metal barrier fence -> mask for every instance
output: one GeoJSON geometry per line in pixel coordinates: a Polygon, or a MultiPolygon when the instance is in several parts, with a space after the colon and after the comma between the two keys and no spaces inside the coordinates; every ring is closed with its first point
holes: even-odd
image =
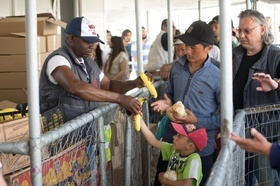
{"type": "MultiPolygon", "coordinates": [[[[2,163],[9,169],[3,170],[7,173],[5,176],[9,181],[9,185],[30,185],[32,179],[39,175],[34,175],[30,169],[29,158],[33,148],[40,148],[42,152],[42,167],[35,167],[42,172],[43,182],[35,185],[113,185],[129,185],[138,186],[151,184],[150,177],[150,164],[151,154],[150,149],[140,132],[135,132],[131,119],[124,110],[120,109],[117,104],[104,103],[98,108],[86,114],[80,116],[51,131],[42,134],[40,138],[40,147],[29,147],[28,139],[24,139],[25,135],[22,135],[22,140],[0,143],[0,156],[2,163]],[[21,166],[20,170],[14,171],[15,166],[21,166]],[[108,135],[111,142],[111,146],[108,146],[108,135]]],[[[207,183],[208,186],[242,186],[248,183],[247,177],[253,175],[253,184],[260,185],[277,185],[279,178],[276,171],[271,171],[267,160],[263,161],[260,155],[248,153],[248,155],[231,141],[222,147],[222,148],[207,183]],[[264,162],[266,165],[255,166],[264,162]]],[[[238,111],[234,118],[233,132],[243,137],[250,137],[249,133],[249,129],[253,127],[260,131],[266,136],[269,141],[274,142],[279,140],[280,132],[280,106],[277,105],[246,109],[238,111]]],[[[131,94],[135,98],[142,96],[149,98],[143,105],[143,117],[147,124],[159,122],[163,116],[149,109],[149,104],[156,100],[151,98],[146,88],[143,88],[131,94]]],[[[158,100],[162,98],[165,88],[165,83],[162,81],[156,81],[155,86],[159,94],[158,100]]]]}
{"type": "MultiPolygon", "coordinates": [[[[244,184],[244,151],[242,150],[231,141],[227,141],[229,142],[225,145],[221,147],[221,150],[219,155],[212,169],[212,171],[209,178],[207,182],[207,186],[243,186],[244,184]]],[[[234,118],[233,127],[233,132],[237,134],[242,137],[244,137],[244,123],[245,113],[243,110],[239,110],[241,111],[238,111],[234,118]]]]}
{"type": "MultiPolygon", "coordinates": [[[[5,178],[8,180],[9,185],[31,185],[33,179],[40,175],[33,174],[37,171],[30,170],[30,159],[34,149],[41,149],[42,155],[42,167],[35,165],[35,169],[40,172],[43,177],[42,182],[34,185],[128,185],[149,185],[150,179],[150,173],[149,160],[150,152],[147,144],[140,132],[135,131],[130,117],[116,104],[109,104],[104,103],[98,108],[92,111],[67,122],[51,131],[41,134],[39,147],[29,146],[28,131],[23,134],[20,139],[15,137],[16,141],[12,141],[0,143],[0,156],[2,163],[6,169],[4,169],[5,178]],[[108,145],[108,140],[115,144],[108,145]]],[[[143,118],[149,126],[149,118],[153,122],[162,117],[149,109],[149,103],[155,101],[150,95],[145,87],[131,94],[134,97],[144,96],[148,98],[143,107],[143,118]]],[[[157,81],[155,85],[160,99],[162,94],[160,89],[164,85],[163,81],[157,81]]],[[[28,128],[28,120],[26,117],[25,124],[28,128]]]]}
{"type": "MultiPolygon", "coordinates": [[[[231,141],[221,149],[220,154],[214,166],[210,177],[207,183],[208,186],[242,186],[247,185],[270,186],[275,186],[280,185],[280,179],[279,174],[277,171],[270,168],[269,159],[261,155],[253,153],[246,153],[237,146],[231,141]]],[[[251,138],[250,129],[255,128],[265,136],[269,142],[275,142],[280,140],[280,105],[267,105],[259,107],[249,108],[243,110],[239,110],[235,116],[234,120],[233,131],[241,137],[251,138]]]]}

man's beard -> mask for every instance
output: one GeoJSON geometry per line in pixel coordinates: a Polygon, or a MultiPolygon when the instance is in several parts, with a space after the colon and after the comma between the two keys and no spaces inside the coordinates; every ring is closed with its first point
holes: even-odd
{"type": "Polygon", "coordinates": [[[142,35],[142,40],[145,40],[147,37],[147,35],[143,36],[142,35]]]}

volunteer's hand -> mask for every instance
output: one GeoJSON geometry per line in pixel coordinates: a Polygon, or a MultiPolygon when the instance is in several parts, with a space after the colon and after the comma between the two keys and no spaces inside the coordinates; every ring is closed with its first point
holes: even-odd
{"type": "MultiPolygon", "coordinates": [[[[134,81],[136,85],[136,87],[140,88],[144,87],[144,83],[139,75],[134,81]]],[[[144,73],[147,75],[149,82],[150,80],[153,84],[154,83],[154,79],[152,75],[153,74],[148,73],[144,73]]]]}
{"type": "Polygon", "coordinates": [[[139,101],[137,100],[139,99],[136,99],[130,96],[122,95],[121,94],[120,99],[119,105],[126,109],[128,111],[132,114],[134,115],[139,114],[141,113],[142,107],[139,101]]]}

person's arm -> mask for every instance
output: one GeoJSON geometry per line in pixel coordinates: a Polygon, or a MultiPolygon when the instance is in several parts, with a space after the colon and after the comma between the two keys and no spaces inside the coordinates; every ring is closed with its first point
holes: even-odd
{"type": "Polygon", "coordinates": [[[160,75],[161,79],[164,79],[162,80],[167,81],[168,80],[171,68],[172,68],[173,62],[172,63],[166,64],[163,65],[160,69],[160,75]]]}
{"type": "Polygon", "coordinates": [[[128,61],[125,59],[124,58],[120,64],[120,71],[111,79],[114,80],[121,80],[123,76],[125,76],[126,73],[129,73],[129,68],[128,61]]]}
{"type": "MultiPolygon", "coordinates": [[[[143,82],[139,76],[134,80],[123,81],[111,80],[107,77],[105,75],[101,81],[101,89],[107,90],[115,92],[122,94],[123,94],[132,89],[138,87],[136,88],[140,88],[144,87],[144,83],[143,82]]],[[[153,78],[153,76],[149,74],[146,74],[149,80],[152,82],[154,81],[153,78]]]]}
{"type": "MultiPolygon", "coordinates": [[[[68,92],[84,100],[91,101],[104,102],[108,102],[117,103],[128,110],[129,111],[134,114],[139,114],[141,110],[141,105],[138,100],[133,98],[134,97],[127,96],[117,93],[100,89],[86,82],[81,81],[77,79],[73,71],[67,66],[59,66],[52,71],[52,75],[56,82],[60,85],[68,92]]],[[[110,89],[111,83],[105,86],[110,89]]],[[[132,84],[133,80],[132,82],[128,82],[128,84],[132,84]]],[[[137,85],[134,81],[134,87],[137,85]]]]}
{"type": "Polygon", "coordinates": [[[158,178],[161,184],[165,186],[191,186],[193,181],[193,179],[191,178],[178,181],[174,181],[166,179],[165,179],[163,175],[164,175],[164,172],[160,172],[162,173],[159,173],[159,177],[158,178]]]}
{"type": "Polygon", "coordinates": [[[144,136],[149,144],[152,145],[152,146],[157,148],[160,149],[161,145],[162,142],[156,139],[154,135],[147,126],[143,120],[142,118],[141,121],[141,131],[144,136]]]}
{"type": "Polygon", "coordinates": [[[231,140],[235,141],[238,146],[239,144],[240,148],[241,148],[247,151],[247,152],[258,153],[269,157],[270,155],[272,144],[266,140],[266,138],[260,133],[255,129],[253,127],[251,130],[251,134],[253,137],[253,139],[249,139],[239,137],[239,136],[234,133],[231,134],[231,140]]]}

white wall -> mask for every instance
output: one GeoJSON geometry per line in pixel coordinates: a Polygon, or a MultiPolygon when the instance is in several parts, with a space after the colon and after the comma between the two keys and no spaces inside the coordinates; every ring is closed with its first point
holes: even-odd
{"type": "MultiPolygon", "coordinates": [[[[25,15],[25,0],[1,0],[0,3],[0,17],[3,17],[17,15],[25,15]]],[[[54,11],[52,5],[52,0],[37,0],[37,12],[39,13],[50,12],[54,14],[55,13],[55,9],[54,11]]]]}
{"type": "MultiPolygon", "coordinates": [[[[155,38],[160,30],[161,21],[167,17],[167,11],[159,10],[149,10],[147,16],[147,12],[143,11],[142,10],[141,15],[142,25],[149,29],[148,31],[151,38],[155,38]],[[147,26],[147,18],[150,24],[147,26]]],[[[270,16],[273,21],[273,34],[275,37],[275,43],[280,43],[280,32],[279,34],[280,17],[277,13],[280,9],[280,4],[270,4],[259,2],[257,7],[260,12],[264,14],[264,16],[270,16]]],[[[172,18],[175,24],[176,28],[180,29],[181,32],[184,32],[190,25],[194,21],[199,20],[198,14],[198,10],[173,10],[172,14],[172,18]]],[[[115,21],[107,23],[107,29],[111,30],[113,35],[120,35],[124,29],[129,29],[133,32],[132,38],[134,41],[136,37],[135,34],[136,33],[135,28],[135,15],[123,17],[117,17],[115,21]]],[[[219,7],[208,8],[202,9],[201,20],[208,23],[213,17],[219,14],[219,7]]],[[[246,3],[242,4],[236,5],[231,9],[231,17],[234,23],[234,27],[238,27],[238,14],[242,11],[246,9],[246,3]]]]}
{"type": "MultiPolygon", "coordinates": [[[[127,1],[131,3],[124,7],[118,7],[118,1],[114,1],[115,4],[110,4],[105,0],[80,0],[82,7],[82,15],[87,17],[96,25],[97,31],[102,39],[105,41],[106,29],[110,30],[112,34],[120,36],[122,31],[125,29],[129,29],[133,32],[132,38],[135,42],[136,39],[135,10],[127,7],[134,7],[134,0],[127,1]],[[113,9],[123,9],[123,15],[115,15],[113,9]],[[113,10],[110,12],[106,12],[105,9],[109,7],[113,10]]],[[[148,29],[149,35],[153,40],[160,30],[161,21],[167,17],[167,10],[145,10],[141,9],[141,5],[140,3],[141,25],[148,29]]],[[[192,22],[198,20],[198,10],[190,9],[192,10],[172,10],[172,18],[177,28],[182,32],[184,32],[192,22]]],[[[280,43],[279,24],[280,26],[280,16],[276,16],[280,9],[280,4],[270,4],[258,2],[257,9],[265,15],[263,16],[270,16],[273,21],[273,33],[275,37],[275,43],[280,43]]],[[[0,17],[15,15],[25,15],[25,0],[1,0],[0,13],[0,17]]],[[[55,16],[56,12],[55,7],[52,6],[52,0],[37,0],[37,13],[48,12],[52,12],[55,16]]],[[[201,20],[208,22],[215,16],[219,14],[219,7],[203,8],[203,3],[202,5],[201,20]]],[[[235,19],[235,26],[238,26],[238,22],[236,18],[240,11],[245,10],[246,6],[245,3],[240,5],[235,5],[231,10],[231,16],[234,21],[235,19]]],[[[163,3],[167,3],[164,0],[163,3]]]]}

